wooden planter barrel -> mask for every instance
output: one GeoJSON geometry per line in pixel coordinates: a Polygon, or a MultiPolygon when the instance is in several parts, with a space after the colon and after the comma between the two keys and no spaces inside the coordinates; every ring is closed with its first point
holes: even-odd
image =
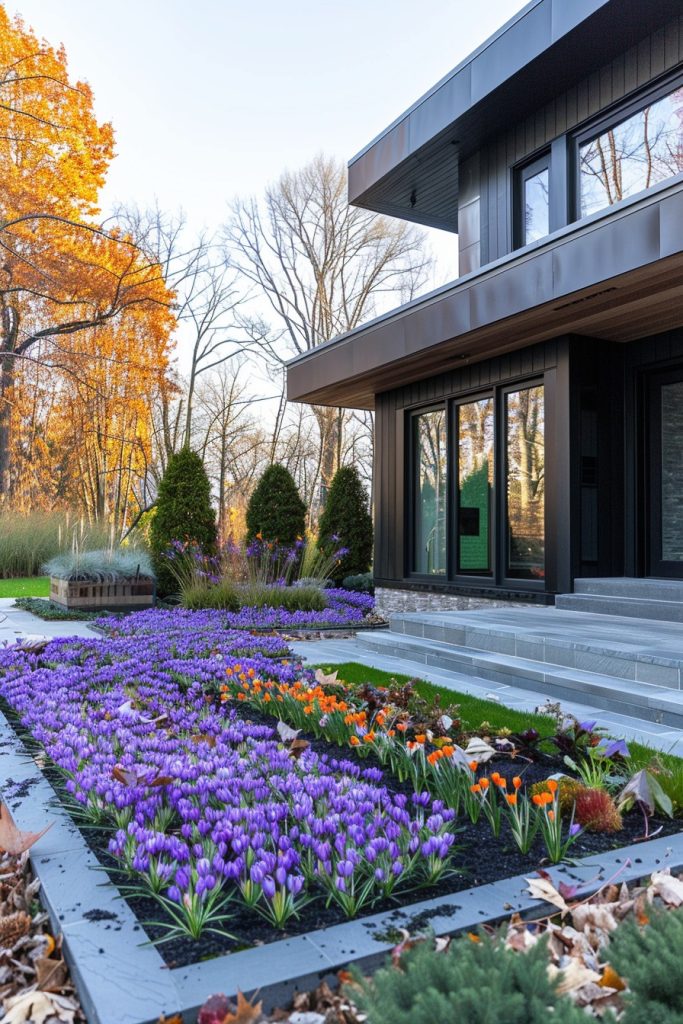
{"type": "Polygon", "coordinates": [[[64,608],[85,611],[113,610],[120,611],[136,610],[154,605],[155,589],[155,581],[145,576],[135,580],[104,583],[100,582],[72,581],[50,577],[50,600],[64,608]]]}

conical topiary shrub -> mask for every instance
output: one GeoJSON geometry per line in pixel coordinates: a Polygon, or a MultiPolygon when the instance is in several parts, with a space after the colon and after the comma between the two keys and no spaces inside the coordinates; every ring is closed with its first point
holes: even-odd
{"type": "Polygon", "coordinates": [[[157,581],[158,591],[162,596],[175,593],[179,587],[167,555],[174,541],[191,541],[196,543],[204,553],[209,555],[215,553],[217,536],[216,521],[210,498],[210,485],[201,458],[187,447],[171,456],[160,484],[155,513],[150,526],[150,544],[157,581]]]}
{"type": "Polygon", "coordinates": [[[355,467],[341,467],[332,480],[323,512],[320,517],[318,546],[328,557],[341,547],[348,552],[342,557],[334,573],[335,580],[340,581],[348,576],[366,573],[371,566],[373,546],[373,530],[372,519],[368,509],[368,497],[355,467]]]}
{"type": "Polygon", "coordinates": [[[277,543],[285,547],[292,546],[304,535],[306,507],[298,492],[294,479],[286,468],[279,464],[272,464],[266,470],[259,481],[250,499],[246,513],[247,541],[253,541],[259,534],[263,541],[277,543]]]}

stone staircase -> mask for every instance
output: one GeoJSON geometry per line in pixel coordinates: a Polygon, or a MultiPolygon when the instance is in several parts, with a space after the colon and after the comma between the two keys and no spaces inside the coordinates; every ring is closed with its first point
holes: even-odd
{"type": "Polygon", "coordinates": [[[575,580],[573,593],[556,596],[555,608],[563,610],[570,610],[683,623],[683,581],[647,578],[643,579],[627,578],[588,578],[575,580]]]}
{"type": "MultiPolygon", "coordinates": [[[[454,674],[454,686],[458,677],[516,687],[554,700],[569,701],[676,728],[683,728],[683,628],[674,620],[635,618],[635,612],[628,616],[554,608],[526,607],[458,612],[402,613],[391,617],[389,631],[358,633],[356,643],[358,650],[407,662],[406,670],[418,674],[421,666],[454,674]]],[[[620,596],[624,600],[640,601],[641,609],[647,601],[675,603],[659,591],[659,598],[620,596]]],[[[608,595],[581,591],[580,595],[603,602],[608,595]]],[[[670,594],[674,594],[678,585],[673,583],[670,594]]]]}

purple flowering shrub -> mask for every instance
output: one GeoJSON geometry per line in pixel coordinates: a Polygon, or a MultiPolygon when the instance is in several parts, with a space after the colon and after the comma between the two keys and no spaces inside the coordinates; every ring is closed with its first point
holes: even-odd
{"type": "Polygon", "coordinates": [[[204,930],[225,932],[231,906],[245,906],[282,928],[307,900],[318,899],[337,906],[349,917],[408,886],[434,883],[448,871],[454,855],[454,812],[423,791],[410,798],[387,789],[380,769],[320,755],[308,748],[296,759],[270,726],[246,721],[217,695],[227,672],[242,680],[268,679],[291,685],[303,672],[278,637],[256,638],[225,630],[210,616],[201,629],[179,612],[156,614],[171,617],[161,633],[127,632],[105,639],[54,640],[39,654],[7,649],[0,652],[0,693],[60,772],[73,802],[87,821],[112,830],[108,849],[134,885],[153,895],[165,909],[168,934],[199,936],[204,930]]]}
{"type": "Polygon", "coordinates": [[[190,628],[194,631],[247,630],[257,629],[317,627],[336,625],[353,625],[360,622],[373,610],[374,601],[371,595],[329,587],[323,593],[329,607],[321,611],[289,611],[284,608],[244,607],[237,612],[208,609],[196,611],[182,608],[166,609],[152,609],[132,613],[123,618],[115,616],[105,616],[95,620],[95,624],[113,635],[124,636],[164,633],[190,628]]]}

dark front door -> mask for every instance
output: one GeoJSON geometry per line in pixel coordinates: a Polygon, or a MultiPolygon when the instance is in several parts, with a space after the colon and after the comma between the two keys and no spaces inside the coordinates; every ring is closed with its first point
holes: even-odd
{"type": "Polygon", "coordinates": [[[649,441],[647,451],[647,527],[648,575],[659,577],[683,577],[683,366],[654,376],[649,379],[648,398],[649,441]]]}

